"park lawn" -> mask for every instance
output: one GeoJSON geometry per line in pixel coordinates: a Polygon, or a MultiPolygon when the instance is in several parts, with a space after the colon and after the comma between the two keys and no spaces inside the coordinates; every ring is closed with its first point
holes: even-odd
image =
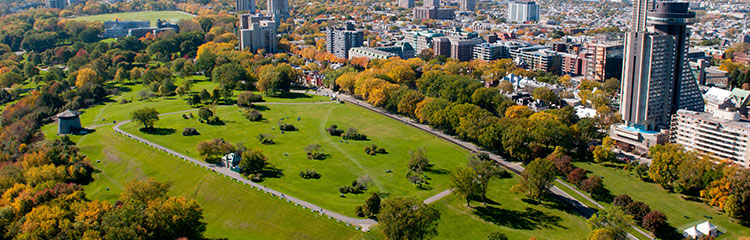
{"type": "Polygon", "coordinates": [[[94,22],[102,22],[106,21],[113,20],[117,18],[121,20],[147,20],[151,22],[151,26],[156,26],[157,19],[165,20],[172,23],[176,23],[182,19],[191,19],[195,17],[195,15],[190,14],[180,11],[141,11],[137,12],[126,12],[106,14],[93,15],[87,16],[83,16],[72,18],[74,20],[94,22]]]}
{"type": "Polygon", "coordinates": [[[207,226],[206,236],[213,238],[246,239],[371,239],[375,233],[364,233],[323,216],[318,215],[272,196],[258,191],[240,183],[201,168],[114,133],[110,126],[98,128],[96,132],[82,136],[72,136],[83,154],[87,155],[98,172],[94,174],[94,182],[84,186],[87,196],[92,199],[104,200],[114,203],[126,183],[135,179],[153,178],[171,184],[169,195],[178,195],[197,200],[202,208],[207,226]]]}
{"type": "Polygon", "coordinates": [[[487,197],[490,200],[485,208],[481,202],[473,201],[471,204],[472,208],[467,208],[465,200],[452,194],[434,203],[441,213],[441,218],[439,222],[437,239],[485,239],[490,232],[502,232],[511,239],[526,240],[535,237],[539,239],[582,239],[589,234],[590,230],[584,219],[574,212],[563,210],[554,203],[535,204],[527,199],[523,194],[515,194],[510,192],[510,188],[519,182],[520,177],[513,174],[513,178],[495,179],[489,184],[487,197]]]}
{"type": "Polygon", "coordinates": [[[602,177],[605,186],[613,195],[628,194],[634,201],[642,201],[648,204],[652,210],[657,210],[667,215],[670,225],[676,228],[679,232],[693,225],[708,220],[722,230],[728,230],[725,234],[721,235],[718,239],[736,239],[742,236],[750,236],[750,228],[741,225],[737,223],[731,218],[704,203],[685,200],[681,198],[681,194],[671,193],[663,189],[658,184],[643,182],[634,176],[630,176],[628,172],[621,169],[617,169],[600,164],[577,162],[575,166],[590,171],[589,175],[595,174],[602,177]],[[711,218],[704,217],[709,215],[711,218]]]}
{"type": "MultiPolygon", "coordinates": [[[[362,204],[371,192],[384,192],[394,196],[413,196],[422,200],[449,188],[449,173],[458,167],[465,165],[470,155],[468,151],[434,136],[363,108],[348,104],[326,103],[302,105],[261,104],[265,122],[250,122],[243,117],[241,108],[235,107],[218,107],[217,114],[226,125],[211,125],[199,123],[197,119],[184,119],[180,114],[162,116],[155,126],[162,130],[157,134],[147,134],[139,131],[140,126],[134,122],[123,125],[121,129],[197,159],[202,159],[195,150],[196,144],[202,140],[221,138],[235,144],[241,142],[250,149],[260,148],[271,164],[284,174],[279,177],[268,177],[262,184],[293,196],[348,216],[355,216],[355,207],[362,204]],[[406,179],[409,151],[424,147],[434,169],[425,173],[430,184],[423,190],[418,189],[406,179]],[[345,141],[340,137],[329,136],[324,129],[332,124],[337,124],[342,130],[352,126],[368,136],[368,141],[345,141]],[[347,194],[342,198],[338,190],[341,186],[350,185],[357,177],[367,174],[374,180],[365,194],[347,194]],[[320,144],[329,157],[323,160],[308,160],[304,148],[309,144],[320,144]],[[389,153],[370,156],[365,154],[363,148],[373,144],[385,148],[389,153]],[[261,145],[255,137],[261,133],[273,134],[277,143],[273,145],[261,145]],[[323,176],[319,179],[302,179],[297,173],[307,169],[314,169],[323,176]],[[286,118],[283,122],[292,124],[301,130],[282,133],[278,130],[277,123],[282,118],[286,118]],[[201,135],[187,137],[180,135],[185,126],[196,128],[201,135]]],[[[198,112],[192,112],[196,118],[198,112]]]]}

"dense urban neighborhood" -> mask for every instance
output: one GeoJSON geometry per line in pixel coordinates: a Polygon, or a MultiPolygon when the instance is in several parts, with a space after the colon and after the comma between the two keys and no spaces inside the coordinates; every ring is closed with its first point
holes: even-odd
{"type": "Polygon", "coordinates": [[[743,0],[311,0],[8,0],[0,3],[0,239],[473,239],[504,240],[551,239],[624,240],[651,239],[750,240],[750,3],[743,0]]]}

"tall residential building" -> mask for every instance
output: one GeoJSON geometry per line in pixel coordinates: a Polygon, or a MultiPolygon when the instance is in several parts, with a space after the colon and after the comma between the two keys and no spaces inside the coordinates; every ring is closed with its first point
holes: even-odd
{"type": "Polygon", "coordinates": [[[331,53],[340,58],[347,59],[349,58],[349,49],[356,47],[363,47],[364,35],[363,31],[355,29],[354,22],[346,22],[345,27],[341,28],[333,27],[328,27],[326,30],[326,48],[327,52],[331,53]]]}
{"type": "Polygon", "coordinates": [[[613,77],[617,78],[621,77],[624,52],[623,45],[620,43],[598,43],[596,44],[588,44],[586,48],[592,54],[586,59],[585,78],[589,80],[593,80],[602,82],[613,77]]]}
{"type": "Polygon", "coordinates": [[[459,3],[459,11],[474,11],[476,8],[476,0],[460,0],[459,3]]]}
{"type": "Polygon", "coordinates": [[[439,37],[446,36],[442,33],[430,31],[409,31],[404,33],[404,41],[409,42],[414,49],[416,55],[420,54],[423,51],[427,49],[433,49],[433,39],[439,37]]]}
{"type": "Polygon", "coordinates": [[[692,74],[686,61],[688,32],[687,25],[692,24],[696,14],[689,11],[687,2],[666,1],[662,2],[649,2],[645,0],[638,0],[634,2],[631,30],[626,36],[625,47],[625,57],[622,76],[620,111],[625,124],[612,127],[610,136],[614,139],[632,146],[639,151],[645,151],[651,146],[665,142],[664,131],[670,124],[670,115],[676,113],[679,108],[695,111],[703,111],[703,102],[697,82],[692,74]]]}
{"type": "Polygon", "coordinates": [[[413,0],[400,0],[398,1],[399,7],[406,8],[411,8],[415,7],[415,1],[413,0]]]}
{"type": "Polygon", "coordinates": [[[424,0],[423,7],[428,8],[440,8],[440,1],[438,0],[424,0]]]}
{"type": "Polygon", "coordinates": [[[289,18],[290,18],[289,5],[289,4],[288,0],[267,0],[267,8],[269,12],[273,17],[275,22],[279,23],[289,18]]]}
{"type": "Polygon", "coordinates": [[[237,0],[235,1],[236,5],[236,12],[239,12],[247,10],[250,13],[254,13],[255,11],[255,0],[237,0]]]}
{"type": "Polygon", "coordinates": [[[67,7],[68,2],[65,0],[47,0],[46,2],[46,6],[47,8],[51,8],[64,9],[66,5],[67,7]]]}
{"type": "Polygon", "coordinates": [[[508,6],[508,19],[513,22],[521,23],[529,21],[539,21],[539,7],[535,1],[511,1],[508,6]]]}
{"type": "Polygon", "coordinates": [[[276,22],[272,21],[271,17],[267,16],[247,14],[242,14],[240,17],[240,28],[239,32],[240,42],[240,49],[255,52],[259,49],[264,49],[269,53],[275,53],[277,50],[277,42],[276,33],[277,29],[276,22]]]}

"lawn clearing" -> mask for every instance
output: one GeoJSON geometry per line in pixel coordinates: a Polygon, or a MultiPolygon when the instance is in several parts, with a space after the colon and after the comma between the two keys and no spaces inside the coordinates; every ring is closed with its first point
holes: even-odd
{"type": "Polygon", "coordinates": [[[179,195],[197,200],[204,211],[204,216],[207,223],[206,237],[239,239],[372,239],[376,233],[363,233],[346,225],[316,214],[270,195],[258,191],[242,184],[175,158],[162,152],[118,135],[108,125],[89,135],[73,137],[82,153],[86,154],[99,172],[94,174],[94,181],[84,187],[89,198],[114,202],[122,191],[123,187],[128,181],[150,177],[171,184],[170,195],[179,195]]]}
{"type": "Polygon", "coordinates": [[[553,203],[535,204],[523,200],[524,195],[510,193],[511,186],[519,182],[520,177],[513,174],[513,178],[495,179],[490,183],[487,196],[490,201],[485,208],[481,202],[472,202],[472,208],[467,208],[465,200],[452,195],[448,196],[434,203],[442,213],[438,229],[438,239],[485,239],[489,233],[498,231],[506,234],[510,239],[525,240],[534,237],[538,239],[582,239],[589,234],[590,230],[587,225],[584,218],[571,211],[562,210],[561,206],[553,203]]]}
{"type": "MultiPolygon", "coordinates": [[[[669,224],[679,231],[691,226],[702,222],[708,220],[713,224],[727,230],[726,234],[721,235],[718,239],[736,239],[742,236],[746,236],[750,235],[750,228],[741,225],[715,208],[711,207],[704,203],[685,200],[681,198],[679,194],[671,193],[663,189],[657,184],[643,182],[622,169],[617,169],[599,164],[587,163],[580,163],[575,163],[576,166],[590,171],[589,176],[595,174],[602,177],[605,187],[610,190],[613,195],[627,194],[635,201],[641,201],[647,203],[652,210],[657,210],[667,215],[669,224]]],[[[610,205],[606,203],[601,203],[608,206],[610,205]]]]}
{"type": "Polygon", "coordinates": [[[72,18],[74,20],[96,22],[102,22],[116,19],[125,20],[147,20],[151,22],[151,26],[156,26],[157,19],[165,20],[172,23],[176,23],[182,19],[191,19],[195,17],[195,15],[190,14],[180,11],[141,11],[137,12],[126,12],[106,14],[93,15],[87,16],[83,16],[72,18]]]}
{"type": "Polygon", "coordinates": [[[221,138],[233,143],[243,142],[249,149],[261,148],[269,162],[282,171],[283,176],[267,178],[262,184],[290,195],[348,216],[355,216],[355,207],[362,204],[371,192],[385,192],[393,196],[414,196],[420,199],[425,199],[449,188],[449,175],[452,170],[465,164],[471,154],[460,147],[381,115],[353,105],[332,103],[299,105],[267,104],[263,107],[264,122],[250,122],[243,117],[241,108],[235,107],[217,107],[218,116],[224,121],[224,125],[211,125],[199,123],[197,119],[183,119],[181,114],[162,116],[155,128],[174,129],[174,132],[162,135],[141,133],[136,123],[125,124],[121,129],[197,159],[202,159],[194,149],[198,141],[209,139],[221,138]],[[410,158],[409,151],[424,147],[434,168],[425,173],[430,184],[423,190],[419,189],[406,178],[407,164],[410,158]],[[334,123],[343,129],[354,127],[369,137],[368,141],[343,140],[339,137],[330,136],[324,129],[334,123]],[[362,175],[369,175],[373,181],[366,194],[347,194],[342,198],[338,188],[349,184],[362,175]],[[320,144],[329,157],[323,160],[308,160],[304,148],[309,144],[320,144]],[[255,137],[261,133],[273,134],[277,143],[273,145],[261,145],[255,137]],[[364,154],[364,148],[373,144],[386,149],[388,153],[372,156],[364,154]],[[319,179],[303,179],[297,175],[305,169],[314,169],[323,176],[319,179]],[[281,133],[277,125],[282,117],[284,123],[292,124],[301,130],[281,133]],[[201,135],[187,137],[180,135],[185,126],[196,128],[201,135]]]}

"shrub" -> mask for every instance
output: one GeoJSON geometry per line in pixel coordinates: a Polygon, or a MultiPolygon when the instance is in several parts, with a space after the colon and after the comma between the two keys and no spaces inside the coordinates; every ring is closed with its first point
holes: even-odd
{"type": "Polygon", "coordinates": [[[199,135],[198,131],[195,128],[191,128],[187,127],[189,128],[184,128],[183,132],[183,136],[188,136],[199,135]]]}
{"type": "Polygon", "coordinates": [[[209,118],[206,122],[208,124],[221,124],[224,122],[217,116],[213,116],[209,118]]]}
{"type": "Polygon", "coordinates": [[[260,121],[263,117],[263,116],[259,111],[255,110],[248,110],[243,113],[244,117],[250,121],[260,121]]]}
{"type": "Polygon", "coordinates": [[[251,107],[253,102],[261,102],[262,100],[262,96],[254,94],[251,92],[246,92],[239,93],[238,97],[237,104],[242,107],[251,107]]]}
{"type": "Polygon", "coordinates": [[[269,134],[259,134],[257,137],[260,143],[263,144],[274,144],[273,136],[269,134]]]}
{"type": "Polygon", "coordinates": [[[346,140],[367,140],[367,136],[363,134],[358,133],[358,131],[354,128],[351,127],[347,129],[348,130],[344,133],[343,138],[346,140]]]}
{"type": "Polygon", "coordinates": [[[208,107],[206,106],[204,106],[200,108],[198,112],[199,118],[199,119],[207,122],[210,118],[214,116],[214,112],[208,107]]]}
{"type": "Polygon", "coordinates": [[[374,145],[368,146],[367,145],[364,149],[364,152],[369,155],[383,154],[387,153],[385,149],[383,148],[381,148],[373,144],[374,145]]]}
{"type": "Polygon", "coordinates": [[[299,176],[305,179],[318,179],[322,176],[320,174],[315,171],[317,170],[311,169],[307,169],[305,170],[300,172],[299,176]]]}
{"type": "Polygon", "coordinates": [[[353,188],[350,186],[343,186],[339,188],[339,192],[343,194],[344,194],[348,193],[353,192],[353,188]]]}
{"type": "Polygon", "coordinates": [[[338,129],[337,126],[338,125],[331,125],[330,127],[326,129],[329,134],[329,135],[334,136],[341,136],[343,134],[343,130],[338,129]]]}
{"type": "Polygon", "coordinates": [[[355,209],[356,215],[359,217],[365,217],[364,211],[363,210],[363,206],[357,206],[355,209]]]}
{"type": "Polygon", "coordinates": [[[295,126],[291,124],[286,124],[282,123],[279,125],[279,129],[282,131],[294,131],[298,130],[295,126]]]}
{"type": "Polygon", "coordinates": [[[619,195],[614,197],[613,204],[613,205],[622,209],[623,209],[633,202],[631,198],[626,194],[622,194],[624,195],[619,195]]]}
{"type": "Polygon", "coordinates": [[[305,151],[307,151],[307,155],[308,159],[315,159],[320,160],[325,159],[326,156],[321,147],[321,145],[317,144],[309,144],[309,145],[305,147],[305,151]]]}

